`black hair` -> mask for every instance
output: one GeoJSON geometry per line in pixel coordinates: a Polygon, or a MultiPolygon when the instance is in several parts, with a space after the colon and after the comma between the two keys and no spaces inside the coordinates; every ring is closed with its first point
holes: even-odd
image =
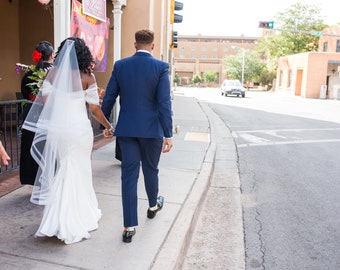
{"type": "Polygon", "coordinates": [[[53,47],[51,43],[47,41],[41,41],[37,46],[36,44],[35,50],[41,53],[42,55],[42,56],[39,61],[36,65],[35,69],[43,69],[44,67],[44,62],[49,60],[54,51],[53,47]]]}
{"type": "Polygon", "coordinates": [[[75,37],[70,37],[66,39],[65,39],[60,45],[56,54],[55,58],[57,58],[59,53],[63,47],[66,41],[66,40],[70,40],[74,41],[75,50],[76,52],[79,70],[85,73],[90,74],[91,74],[91,66],[94,60],[89,48],[86,44],[83,39],[75,37]]]}

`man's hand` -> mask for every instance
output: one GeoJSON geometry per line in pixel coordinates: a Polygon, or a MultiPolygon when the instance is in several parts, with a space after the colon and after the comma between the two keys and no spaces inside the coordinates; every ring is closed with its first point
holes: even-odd
{"type": "Polygon", "coordinates": [[[102,132],[105,138],[112,138],[114,133],[114,128],[112,127],[108,129],[104,129],[102,132]]]}
{"type": "Polygon", "coordinates": [[[170,138],[164,138],[163,141],[162,149],[162,153],[166,153],[170,151],[172,147],[172,139],[170,138]]]}

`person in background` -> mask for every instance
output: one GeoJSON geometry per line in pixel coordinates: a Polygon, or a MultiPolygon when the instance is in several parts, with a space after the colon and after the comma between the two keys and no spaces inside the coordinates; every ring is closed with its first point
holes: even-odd
{"type": "MultiPolygon", "coordinates": [[[[38,90],[36,85],[30,85],[35,82],[31,77],[34,71],[43,70],[48,71],[52,66],[54,58],[54,50],[51,43],[47,41],[43,41],[36,45],[34,52],[33,50],[32,59],[36,65],[34,70],[28,70],[24,75],[21,82],[21,93],[25,99],[30,100],[23,107],[23,122],[24,122],[29,111],[35,98],[35,94],[38,90]]],[[[30,151],[32,143],[35,133],[25,129],[22,129],[21,143],[20,162],[20,166],[19,171],[21,184],[35,185],[34,183],[38,168],[38,165],[32,157],[30,151]]]]}
{"type": "Polygon", "coordinates": [[[169,64],[152,57],[152,51],[154,47],[154,33],[147,29],[135,32],[135,47],[137,52],[132,56],[115,62],[112,74],[107,87],[102,106],[105,115],[108,119],[118,96],[119,96],[120,108],[119,116],[114,135],[117,137],[122,156],[121,169],[123,216],[124,227],[122,237],[122,242],[129,243],[136,232],[135,228],[138,224],[137,205],[138,201],[137,190],[137,185],[141,163],[149,206],[147,213],[148,219],[153,219],[158,211],[162,209],[164,201],[163,197],[158,195],[159,190],[158,167],[161,153],[169,152],[172,147],[172,116],[170,91],[169,64]]]}

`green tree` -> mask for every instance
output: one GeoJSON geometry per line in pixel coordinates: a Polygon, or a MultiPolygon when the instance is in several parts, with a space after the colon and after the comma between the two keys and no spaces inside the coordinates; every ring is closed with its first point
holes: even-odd
{"type": "Polygon", "coordinates": [[[179,78],[178,74],[175,74],[173,81],[174,83],[178,84],[180,81],[180,76],[179,78]]]}
{"type": "Polygon", "coordinates": [[[217,72],[215,71],[207,71],[209,72],[205,72],[204,75],[203,73],[205,82],[210,83],[212,83],[216,81],[217,77],[217,72]]]}
{"type": "Polygon", "coordinates": [[[193,77],[193,80],[194,84],[197,84],[201,82],[202,81],[201,77],[197,74],[193,77]]]}
{"type": "MultiPolygon", "coordinates": [[[[244,82],[251,81],[259,81],[260,75],[264,71],[266,67],[266,63],[261,59],[259,54],[255,51],[245,50],[244,53],[244,82]]],[[[224,73],[228,78],[233,79],[242,80],[243,51],[242,51],[237,54],[228,56],[224,59],[224,66],[225,70],[224,73]]]]}
{"type": "Polygon", "coordinates": [[[267,59],[274,59],[277,63],[277,59],[282,56],[312,51],[317,51],[319,38],[310,33],[322,31],[325,26],[320,14],[320,10],[317,6],[300,3],[299,2],[292,5],[284,11],[278,13],[275,17],[275,28],[280,29],[279,33],[275,35],[267,36],[259,40],[258,50],[265,52],[267,59]]]}

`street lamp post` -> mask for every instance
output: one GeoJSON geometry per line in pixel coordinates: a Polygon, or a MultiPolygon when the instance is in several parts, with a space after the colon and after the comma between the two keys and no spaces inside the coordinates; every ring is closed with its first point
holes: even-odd
{"type": "Polygon", "coordinates": [[[244,86],[244,72],[245,58],[245,50],[246,49],[242,48],[242,86],[244,86]]]}
{"type": "Polygon", "coordinates": [[[244,84],[244,75],[245,59],[245,50],[246,49],[242,48],[236,46],[232,46],[233,49],[239,51],[237,50],[242,49],[242,64],[241,81],[243,87],[244,84]]]}

